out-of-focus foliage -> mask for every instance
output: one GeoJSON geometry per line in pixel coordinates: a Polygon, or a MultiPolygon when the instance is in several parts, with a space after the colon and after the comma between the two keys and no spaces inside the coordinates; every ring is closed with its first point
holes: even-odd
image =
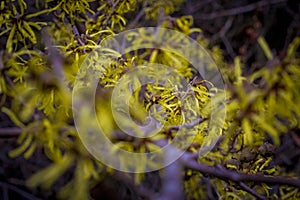
{"type": "MultiPolygon", "coordinates": [[[[235,58],[234,63],[228,65],[223,59],[221,50],[217,47],[208,47],[208,42],[203,36],[200,29],[193,27],[193,19],[190,15],[176,18],[169,16],[184,2],[180,0],[168,1],[104,0],[84,0],[42,1],[6,0],[0,2],[0,35],[5,44],[0,47],[0,79],[1,111],[7,114],[15,125],[23,129],[18,141],[21,145],[9,153],[12,158],[21,155],[28,159],[37,148],[42,148],[47,156],[53,163],[46,168],[39,171],[28,180],[28,185],[32,187],[41,186],[48,189],[69,169],[74,169],[73,178],[60,190],[59,197],[63,199],[88,199],[90,189],[113,171],[96,160],[85,150],[78,137],[72,121],[71,102],[71,95],[75,77],[84,58],[106,37],[127,29],[127,16],[138,8],[144,10],[147,19],[154,23],[158,20],[158,26],[175,30],[194,37],[211,55],[220,68],[226,83],[226,117],[221,139],[214,150],[199,161],[209,165],[219,164],[231,170],[250,174],[281,175],[297,176],[294,174],[288,174],[285,169],[272,164],[272,155],[279,144],[281,135],[300,128],[300,92],[300,59],[298,50],[300,39],[296,37],[291,44],[284,59],[280,59],[273,55],[263,37],[259,37],[258,42],[268,61],[264,67],[248,76],[243,75],[244,65],[239,57],[235,58]]],[[[117,138],[122,136],[113,120],[110,110],[109,98],[116,83],[128,70],[146,63],[160,63],[171,67],[189,82],[198,102],[200,116],[204,119],[197,127],[194,143],[187,151],[197,152],[206,136],[210,113],[207,113],[211,95],[207,88],[208,83],[198,78],[195,70],[183,59],[173,54],[155,49],[145,49],[120,57],[108,66],[101,66],[97,69],[105,74],[100,80],[96,97],[96,108],[100,122],[108,136],[119,146],[129,151],[140,152],[154,151],[158,148],[153,141],[144,139],[118,141],[117,138]]],[[[165,127],[178,125],[183,117],[179,101],[174,91],[163,85],[149,84],[134,93],[133,101],[139,109],[131,108],[131,115],[137,120],[143,119],[146,111],[154,113],[159,121],[163,113],[167,113],[167,123],[165,127]],[[161,110],[149,110],[160,104],[161,110]]],[[[226,182],[215,178],[210,179],[197,172],[187,170],[184,186],[187,199],[207,199],[207,186],[213,187],[218,199],[250,199],[251,195],[231,182],[226,182]]],[[[291,187],[282,186],[276,191],[267,185],[254,183],[250,186],[257,192],[273,199],[300,199],[300,191],[291,187]]],[[[176,131],[166,128],[156,138],[172,139],[176,131]]],[[[144,176],[136,175],[136,183],[142,182],[144,176]]]]}

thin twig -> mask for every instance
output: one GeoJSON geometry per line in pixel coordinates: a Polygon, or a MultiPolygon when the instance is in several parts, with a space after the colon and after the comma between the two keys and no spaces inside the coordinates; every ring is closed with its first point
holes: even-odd
{"type": "Polygon", "coordinates": [[[10,127],[12,128],[0,128],[0,138],[4,138],[17,137],[22,133],[22,129],[20,128],[14,127],[10,127]]]}
{"type": "Polygon", "coordinates": [[[35,199],[36,200],[41,200],[35,196],[34,196],[31,194],[23,190],[22,190],[15,186],[5,182],[0,182],[0,186],[4,189],[7,189],[15,192],[19,194],[29,200],[35,199]]]}
{"type": "Polygon", "coordinates": [[[76,25],[73,25],[73,32],[75,36],[75,37],[81,46],[84,46],[85,44],[81,39],[79,31],[76,25]]]}
{"type": "Polygon", "coordinates": [[[168,129],[171,130],[179,130],[183,128],[191,128],[195,126],[200,123],[201,123],[207,119],[203,118],[200,117],[195,120],[189,123],[180,125],[178,126],[169,126],[168,129]]]}
{"type": "Polygon", "coordinates": [[[239,182],[239,186],[245,191],[252,195],[253,196],[257,199],[262,200],[266,200],[268,199],[264,196],[258,193],[254,190],[248,186],[244,183],[243,182],[239,182]]]}
{"type": "Polygon", "coordinates": [[[143,7],[132,22],[128,25],[128,29],[132,29],[132,28],[136,27],[136,26],[141,18],[145,15],[145,11],[146,9],[147,8],[143,7]]]}
{"type": "MultiPolygon", "coordinates": [[[[196,12],[200,9],[203,9],[204,6],[208,6],[206,5],[209,4],[215,1],[213,0],[204,0],[197,2],[193,2],[190,4],[192,4],[191,6],[193,7],[188,7],[189,13],[191,14],[196,12]]],[[[189,4],[190,2],[189,0],[188,2],[189,4]]]]}
{"type": "Polygon", "coordinates": [[[221,37],[223,42],[225,46],[227,51],[232,59],[234,59],[236,56],[236,54],[233,49],[230,42],[228,41],[227,37],[223,36],[221,37]]]}
{"type": "Polygon", "coordinates": [[[211,184],[210,179],[207,178],[203,176],[200,178],[205,182],[207,190],[208,199],[211,200],[215,199],[214,195],[213,194],[213,189],[211,184]]]}
{"type": "Polygon", "coordinates": [[[225,36],[225,35],[228,31],[232,25],[233,19],[234,19],[233,17],[229,17],[226,21],[224,25],[219,32],[215,34],[211,37],[211,41],[215,41],[220,38],[225,36]]]}
{"type": "Polygon", "coordinates": [[[231,141],[230,140],[229,147],[229,151],[232,153],[236,153],[240,151],[241,151],[242,147],[240,147],[240,149],[235,150],[237,149],[235,149],[238,136],[242,133],[242,129],[240,127],[234,134],[231,141]]]}
{"type": "Polygon", "coordinates": [[[255,174],[248,174],[240,172],[231,171],[226,169],[220,165],[212,166],[208,166],[202,163],[198,163],[195,159],[197,155],[190,153],[187,152],[183,154],[182,160],[184,164],[187,168],[201,172],[201,173],[211,175],[220,179],[228,181],[229,180],[236,182],[255,182],[272,184],[276,184],[287,185],[295,187],[300,187],[300,179],[297,179],[285,177],[278,177],[270,176],[255,174]]]}
{"type": "Polygon", "coordinates": [[[145,199],[153,199],[154,195],[154,193],[141,185],[136,185],[133,180],[131,176],[127,176],[125,173],[117,171],[114,172],[114,177],[118,180],[124,183],[135,192],[139,194],[139,195],[145,199]]]}
{"type": "Polygon", "coordinates": [[[222,11],[215,12],[208,14],[202,14],[198,16],[195,17],[195,19],[210,20],[217,18],[228,16],[236,15],[252,11],[259,7],[268,5],[275,4],[283,2],[285,2],[288,0],[275,0],[269,1],[263,0],[258,2],[239,7],[226,10],[222,11]]]}

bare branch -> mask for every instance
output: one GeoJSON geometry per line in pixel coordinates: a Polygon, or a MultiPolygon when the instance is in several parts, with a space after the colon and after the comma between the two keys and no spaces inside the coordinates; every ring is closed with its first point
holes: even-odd
{"type": "Polygon", "coordinates": [[[220,38],[224,37],[225,35],[231,27],[232,25],[233,19],[234,19],[233,17],[229,17],[226,21],[226,22],[219,32],[215,34],[211,37],[211,40],[212,42],[215,41],[220,38]]]}
{"type": "Polygon", "coordinates": [[[236,15],[252,11],[259,7],[268,5],[275,4],[283,2],[287,2],[287,0],[277,0],[267,1],[263,0],[261,1],[244,6],[226,10],[222,11],[215,12],[207,14],[202,14],[200,15],[195,17],[195,19],[210,20],[217,18],[229,16],[236,15]]]}
{"type": "Polygon", "coordinates": [[[84,46],[86,44],[81,40],[79,31],[76,25],[73,25],[73,30],[75,37],[81,46],[84,46]]]}
{"type": "Polygon", "coordinates": [[[207,178],[203,176],[202,175],[201,179],[201,181],[202,179],[205,184],[206,184],[207,190],[208,199],[212,200],[215,199],[215,198],[213,194],[213,189],[212,185],[210,181],[211,180],[207,178]]]}
{"type": "Polygon", "coordinates": [[[244,190],[246,191],[257,199],[264,200],[268,199],[264,196],[258,193],[254,190],[248,186],[244,183],[243,182],[239,182],[240,187],[244,190]]]}
{"type": "Polygon", "coordinates": [[[171,130],[179,130],[183,128],[191,128],[199,124],[200,123],[201,123],[207,119],[203,118],[200,117],[195,120],[189,123],[177,126],[169,126],[168,129],[171,130]]]}
{"type": "Polygon", "coordinates": [[[153,199],[154,197],[154,192],[151,191],[141,185],[136,185],[134,182],[134,181],[130,175],[128,176],[124,173],[123,172],[115,171],[114,173],[114,177],[118,180],[122,181],[124,183],[129,187],[135,192],[145,199],[153,199]]]}
{"type": "Polygon", "coordinates": [[[5,182],[0,182],[0,187],[2,187],[4,191],[6,190],[10,190],[15,192],[17,193],[26,199],[34,199],[38,200],[40,199],[27,192],[15,186],[5,182]]]}
{"type": "Polygon", "coordinates": [[[198,163],[195,159],[197,155],[190,153],[186,152],[182,157],[182,161],[185,166],[190,169],[198,171],[204,174],[210,175],[223,180],[230,180],[236,182],[255,182],[272,184],[276,184],[287,185],[300,188],[300,179],[289,178],[287,177],[269,176],[257,174],[248,174],[240,172],[237,172],[226,169],[222,166],[220,165],[210,166],[204,165],[206,164],[198,163]]]}
{"type": "Polygon", "coordinates": [[[22,130],[21,128],[13,127],[9,128],[0,128],[0,138],[4,138],[17,137],[21,134],[22,130]]]}
{"type": "Polygon", "coordinates": [[[146,9],[147,8],[143,7],[132,22],[128,25],[128,29],[132,29],[132,28],[136,27],[136,26],[141,18],[145,15],[145,11],[146,9]]]}
{"type": "MultiPolygon", "coordinates": [[[[180,160],[176,160],[176,161],[172,163],[164,169],[164,173],[162,185],[162,189],[161,194],[157,200],[177,200],[183,199],[183,182],[182,178],[183,166],[180,160]]],[[[171,160],[175,157],[177,157],[177,152],[176,150],[171,148],[171,149],[166,151],[165,159],[167,162],[171,160]]]]}

